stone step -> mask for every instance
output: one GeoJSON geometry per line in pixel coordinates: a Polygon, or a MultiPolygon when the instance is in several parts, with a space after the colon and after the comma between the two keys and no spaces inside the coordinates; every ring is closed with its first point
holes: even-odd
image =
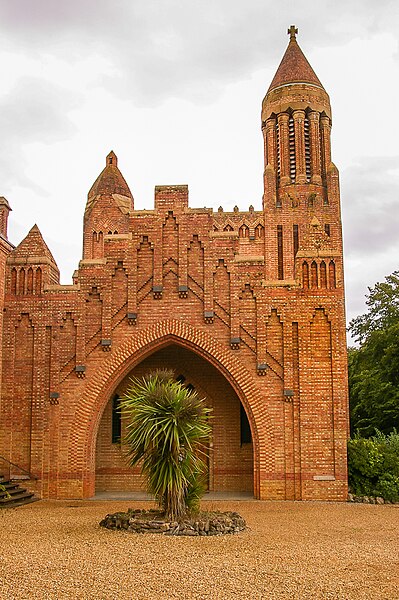
{"type": "Polygon", "coordinates": [[[0,483],[6,490],[0,490],[0,508],[13,508],[39,500],[39,498],[34,497],[34,493],[29,491],[25,488],[21,488],[18,482],[6,478],[2,475],[0,475],[0,483]]]}
{"type": "Polygon", "coordinates": [[[28,491],[24,489],[22,490],[18,490],[14,493],[9,496],[1,497],[0,498],[0,506],[11,506],[18,502],[25,501],[32,498],[34,494],[32,493],[34,492],[28,492],[28,491]]]}

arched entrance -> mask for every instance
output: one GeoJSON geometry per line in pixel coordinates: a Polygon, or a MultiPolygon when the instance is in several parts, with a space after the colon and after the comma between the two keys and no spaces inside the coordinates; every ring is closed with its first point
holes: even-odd
{"type": "Polygon", "coordinates": [[[253,448],[253,493],[256,498],[260,497],[260,487],[266,480],[270,480],[275,470],[275,446],[268,408],[259,390],[257,379],[247,370],[233,352],[205,331],[196,328],[181,320],[175,319],[167,319],[140,330],[115,348],[102,363],[95,362],[87,365],[87,370],[94,369],[83,396],[77,405],[68,435],[69,442],[66,469],[69,475],[69,488],[79,497],[92,497],[95,493],[96,457],[96,442],[100,423],[104,410],[121,381],[139,364],[147,357],[164,347],[174,343],[190,350],[204,359],[224,376],[236,393],[245,409],[251,427],[253,448]],[[262,439],[261,445],[257,427],[257,423],[261,424],[262,439]]]}
{"type": "Polygon", "coordinates": [[[158,368],[167,368],[173,370],[177,379],[187,386],[195,389],[208,407],[212,408],[212,435],[209,441],[209,452],[207,481],[209,490],[219,492],[253,492],[253,447],[251,431],[246,413],[235,390],[224,375],[204,357],[174,341],[171,341],[138,363],[120,382],[112,393],[103,413],[98,430],[96,449],[96,491],[138,491],[143,489],[143,483],[138,469],[133,470],[127,467],[123,455],[123,447],[120,442],[126,425],[118,410],[118,398],[124,394],[132,377],[139,377],[158,368]]]}

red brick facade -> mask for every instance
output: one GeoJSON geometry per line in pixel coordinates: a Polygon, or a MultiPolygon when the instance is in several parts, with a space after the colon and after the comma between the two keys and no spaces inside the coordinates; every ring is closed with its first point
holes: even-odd
{"type": "Polygon", "coordinates": [[[37,490],[44,498],[92,497],[96,491],[137,490],[141,486],[140,474],[125,467],[121,446],[113,437],[114,398],[123,394],[130,377],[164,365],[172,368],[185,385],[192,385],[213,409],[212,436],[209,442],[208,488],[215,491],[247,491],[262,499],[346,499],[347,386],[342,246],[338,173],[330,157],[331,112],[328,95],[304,56],[292,31],[290,43],[261,107],[265,160],[263,210],[230,211],[189,208],[187,186],[156,186],[154,210],[134,210],[133,199],[112,151],[107,157],[106,166],[90,190],[85,212],[83,257],[70,285],[60,285],[58,268],[36,225],[15,250],[7,241],[6,223],[9,207],[1,204],[0,270],[3,338],[0,427],[0,454],[38,477],[37,490]]]}

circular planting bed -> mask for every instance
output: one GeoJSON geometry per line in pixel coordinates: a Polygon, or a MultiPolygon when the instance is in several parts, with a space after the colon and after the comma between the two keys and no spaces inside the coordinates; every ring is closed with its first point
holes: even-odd
{"type": "Polygon", "coordinates": [[[140,509],[128,509],[127,512],[118,512],[113,514],[109,514],[100,522],[100,526],[110,529],[120,529],[138,533],[153,533],[166,535],[191,536],[214,536],[230,534],[234,534],[246,529],[246,524],[244,519],[236,512],[204,512],[192,517],[187,517],[179,520],[173,521],[166,519],[164,514],[155,509],[148,510],[140,509]]]}

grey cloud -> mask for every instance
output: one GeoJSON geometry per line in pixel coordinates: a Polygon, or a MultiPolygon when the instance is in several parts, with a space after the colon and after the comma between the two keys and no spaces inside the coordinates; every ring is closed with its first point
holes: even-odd
{"type": "Polygon", "coordinates": [[[196,1],[166,0],[148,0],[144,2],[97,0],[58,2],[51,0],[20,0],[12,3],[4,2],[0,9],[0,20],[11,43],[30,45],[39,53],[49,51],[74,61],[92,52],[99,53],[113,62],[117,75],[100,80],[115,94],[130,98],[133,103],[160,103],[167,97],[174,96],[187,98],[194,102],[213,101],[226,83],[250,75],[253,70],[264,67],[275,67],[285,48],[284,37],[286,26],[296,21],[305,36],[307,49],[316,44],[332,44],[377,31],[382,25],[392,22],[392,16],[397,9],[394,0],[382,0],[377,11],[372,0],[353,0],[341,6],[338,14],[332,0],[320,2],[315,12],[314,4],[305,0],[276,7],[275,2],[260,0],[248,1],[243,11],[242,3],[232,0],[196,1]],[[344,28],[348,17],[355,18],[357,31],[349,31],[344,28]]]}
{"type": "Polygon", "coordinates": [[[342,189],[344,190],[342,202],[345,231],[345,248],[349,258],[362,254],[373,255],[388,251],[392,248],[398,248],[399,242],[398,236],[399,226],[399,157],[385,157],[371,158],[362,158],[360,163],[345,170],[342,175],[342,189]]]}
{"type": "MultiPolygon", "coordinates": [[[[0,97],[0,129],[3,139],[7,139],[7,147],[0,160],[0,167],[3,174],[2,187],[4,193],[8,185],[21,185],[39,191],[37,185],[23,174],[24,168],[24,159],[20,149],[22,144],[39,141],[47,144],[68,139],[75,133],[75,127],[67,113],[79,103],[79,98],[51,83],[41,79],[31,77],[22,79],[6,94],[0,97]]],[[[41,187],[39,192],[43,193],[41,187]]]]}
{"type": "Polygon", "coordinates": [[[348,322],[354,317],[365,312],[365,296],[368,292],[368,287],[372,286],[398,267],[399,245],[399,157],[384,157],[372,158],[368,157],[359,159],[359,163],[344,170],[341,176],[341,181],[345,258],[346,268],[345,272],[348,322]]]}

